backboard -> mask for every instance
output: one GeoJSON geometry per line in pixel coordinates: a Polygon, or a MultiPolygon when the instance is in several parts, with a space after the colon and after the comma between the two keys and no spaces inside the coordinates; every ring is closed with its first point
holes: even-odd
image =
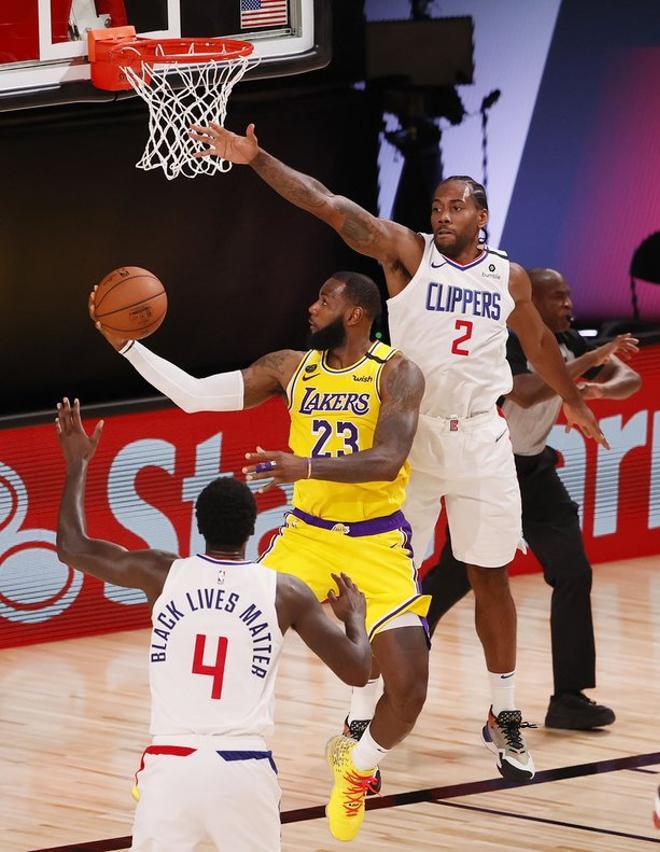
{"type": "Polygon", "coordinates": [[[139,35],[163,38],[228,36],[250,41],[254,44],[254,56],[260,57],[260,64],[250,72],[250,78],[283,76],[323,67],[330,60],[330,3],[326,0],[2,0],[0,7],[0,111],[71,102],[111,100],[128,95],[98,91],[90,83],[90,67],[87,58],[87,30],[133,25],[139,35]]]}

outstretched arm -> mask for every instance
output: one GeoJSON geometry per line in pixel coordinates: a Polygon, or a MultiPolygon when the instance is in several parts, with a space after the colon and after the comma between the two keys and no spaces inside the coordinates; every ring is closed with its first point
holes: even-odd
{"type": "Polygon", "coordinates": [[[315,179],[290,168],[260,147],[252,123],[247,127],[246,137],[235,134],[212,122],[208,127],[192,126],[191,137],[210,146],[196,156],[217,156],[236,164],[248,164],[267,184],[288,201],[313,215],[333,228],[352,249],[375,259],[383,265],[390,295],[394,295],[404,288],[415,273],[422,257],[424,242],[420,235],[405,227],[388,220],[377,218],[346,197],[336,195],[315,179]]]}
{"type": "Polygon", "coordinates": [[[279,574],[277,580],[277,595],[276,602],[279,621],[283,634],[289,626],[293,627],[310,649],[345,683],[355,686],[363,686],[367,683],[371,668],[372,654],[365,628],[366,603],[364,596],[345,573],[331,575],[336,582],[339,594],[329,589],[328,598],[336,616],[344,623],[345,633],[325,615],[317,599],[307,585],[297,578],[286,574],[279,574]]]}
{"type": "Polygon", "coordinates": [[[641,376],[629,366],[615,356],[611,356],[609,360],[593,380],[578,383],[578,387],[584,399],[625,399],[636,393],[640,389],[642,382],[641,376]]]}
{"type": "Polygon", "coordinates": [[[372,447],[334,458],[317,457],[307,458],[283,452],[263,451],[247,454],[247,458],[256,463],[242,469],[248,480],[273,478],[268,487],[307,478],[338,482],[360,482],[393,481],[408,457],[417,428],[419,409],[424,390],[424,377],[415,363],[400,355],[392,358],[383,368],[381,376],[381,405],[372,447]]]}
{"type": "Polygon", "coordinates": [[[246,369],[199,378],[194,377],[170,362],[154,353],[138,342],[124,339],[107,331],[95,318],[95,287],[89,298],[89,313],[97,329],[133,366],[143,378],[187,413],[206,411],[235,411],[256,406],[272,397],[284,395],[286,388],[302,357],[302,353],[291,350],[284,350],[265,355],[246,369]]]}
{"type": "MultiPolygon", "coordinates": [[[[584,399],[597,398],[615,393],[624,395],[615,398],[624,398],[637,390],[639,385],[635,385],[634,377],[639,378],[638,374],[613,355],[617,351],[624,357],[629,357],[638,351],[638,340],[629,334],[622,334],[607,343],[588,351],[565,364],[567,372],[572,380],[576,380],[595,367],[601,367],[596,379],[577,385],[584,399]],[[591,387],[597,385],[600,390],[585,392],[587,385],[591,387]],[[619,365],[624,370],[612,370],[615,364],[619,365]],[[615,379],[615,385],[608,384],[610,379],[615,379]],[[603,386],[607,382],[607,389],[603,386]]],[[[509,397],[520,406],[527,408],[553,397],[557,394],[540,376],[534,373],[521,373],[514,376],[514,385],[509,397]]]]}
{"type": "Polygon", "coordinates": [[[160,593],[171,564],[179,556],[155,550],[132,552],[114,543],[90,538],[86,531],[84,506],[87,466],[99,442],[104,421],[98,423],[92,436],[88,436],[82,426],[78,399],[72,407],[67,398],[58,404],[56,424],[58,438],[66,463],[66,477],[59,513],[56,544],[58,557],[62,562],[105,581],[125,587],[142,589],[152,606],[160,593]]]}
{"type": "Polygon", "coordinates": [[[599,427],[594,415],[586,405],[577,387],[568,372],[554,334],[547,328],[532,301],[532,292],[531,283],[525,270],[517,264],[511,263],[509,289],[515,302],[515,307],[508,319],[508,324],[518,337],[525,355],[541,378],[564,400],[564,410],[567,421],[567,430],[576,425],[587,436],[609,448],[605,438],[599,427]]]}

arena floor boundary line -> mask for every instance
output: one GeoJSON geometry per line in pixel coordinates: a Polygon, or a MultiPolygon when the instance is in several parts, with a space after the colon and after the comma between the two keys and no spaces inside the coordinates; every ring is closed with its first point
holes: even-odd
{"type": "Polygon", "coordinates": [[[509,811],[494,809],[447,801],[438,800],[433,803],[439,806],[449,807],[497,816],[501,816],[549,825],[574,829],[630,839],[651,843],[660,844],[660,840],[649,836],[633,834],[589,825],[579,824],[543,817],[521,814],[509,811]]]}
{"type": "MultiPolygon", "coordinates": [[[[371,798],[367,802],[367,810],[376,810],[420,803],[450,804],[457,807],[515,818],[549,823],[593,832],[611,834],[656,843],[660,842],[652,837],[633,835],[585,825],[566,823],[559,821],[461,804],[444,802],[448,799],[464,796],[581,777],[623,770],[633,770],[652,765],[660,765],[660,751],[557,768],[538,772],[533,780],[523,785],[498,778],[425,789],[371,798]]],[[[118,838],[36,849],[30,852],[108,852],[129,848],[131,841],[130,836],[118,838]]],[[[281,819],[282,824],[318,819],[325,817],[325,804],[282,812],[281,819]]]]}

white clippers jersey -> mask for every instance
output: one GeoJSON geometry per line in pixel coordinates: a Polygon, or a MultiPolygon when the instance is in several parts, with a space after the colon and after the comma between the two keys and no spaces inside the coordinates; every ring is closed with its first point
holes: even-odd
{"type": "Polygon", "coordinates": [[[491,410],[500,396],[508,393],[512,387],[512,376],[506,357],[507,328],[505,322],[515,305],[508,289],[510,265],[505,253],[488,249],[469,265],[461,266],[442,255],[435,246],[433,236],[424,234],[425,250],[417,271],[404,290],[387,301],[391,342],[420,367],[426,380],[426,388],[421,407],[421,414],[437,417],[469,417],[491,410]]]}
{"type": "Polygon", "coordinates": [[[275,608],[277,573],[258,564],[249,562],[220,560],[203,555],[175,560],[153,609],[150,654],[150,682],[152,701],[151,732],[153,736],[183,734],[267,737],[273,726],[273,695],[279,657],[283,641],[275,608]]]}

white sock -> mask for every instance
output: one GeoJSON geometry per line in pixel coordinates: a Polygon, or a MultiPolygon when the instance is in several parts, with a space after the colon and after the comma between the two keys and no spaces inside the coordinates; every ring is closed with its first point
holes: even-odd
{"type": "Polygon", "coordinates": [[[376,705],[380,697],[381,691],[381,679],[379,677],[369,681],[364,687],[352,687],[351,702],[348,717],[349,724],[355,720],[371,720],[374,714],[376,705]]]}
{"type": "Polygon", "coordinates": [[[511,672],[499,673],[488,672],[491,692],[493,714],[496,716],[503,710],[515,710],[515,670],[511,672]]]}
{"type": "Polygon", "coordinates": [[[351,757],[356,768],[362,772],[375,769],[382,761],[389,751],[378,744],[373,738],[370,731],[371,726],[369,726],[362,736],[356,747],[352,750],[351,757]]]}

